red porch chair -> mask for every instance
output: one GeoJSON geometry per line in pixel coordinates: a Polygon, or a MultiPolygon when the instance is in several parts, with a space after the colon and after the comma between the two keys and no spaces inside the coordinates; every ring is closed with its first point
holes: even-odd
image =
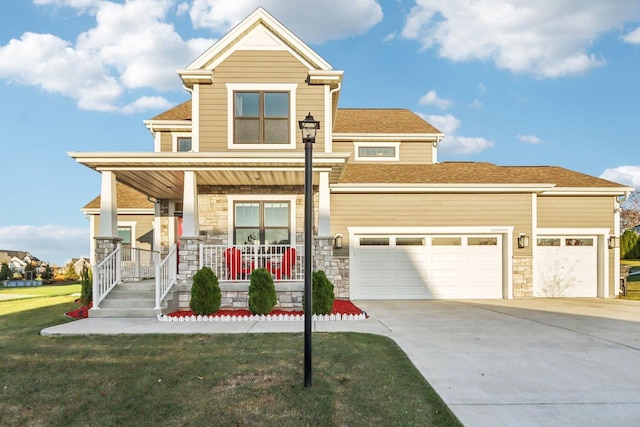
{"type": "Polygon", "coordinates": [[[291,272],[292,268],[295,264],[296,260],[296,253],[295,248],[291,247],[287,247],[284,252],[280,264],[273,264],[267,260],[267,264],[266,268],[275,276],[276,280],[281,280],[282,276],[287,276],[285,277],[291,278],[291,272]]]}
{"type": "Polygon", "coordinates": [[[244,266],[242,259],[242,253],[236,247],[230,247],[226,249],[224,254],[226,262],[227,270],[227,279],[237,279],[246,280],[251,273],[253,269],[253,263],[249,266],[244,266]]]}

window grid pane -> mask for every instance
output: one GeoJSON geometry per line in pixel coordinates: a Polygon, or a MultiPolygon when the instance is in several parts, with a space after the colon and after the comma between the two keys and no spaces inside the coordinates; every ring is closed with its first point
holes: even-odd
{"type": "Polygon", "coordinates": [[[395,157],[395,147],[358,147],[358,153],[359,157],[395,157]]]}
{"type": "Polygon", "coordinates": [[[180,152],[187,152],[191,151],[192,147],[192,138],[190,137],[178,137],[177,140],[177,151],[180,152]]]}
{"type": "Polygon", "coordinates": [[[234,142],[240,144],[290,144],[290,97],[289,92],[267,92],[257,91],[255,92],[235,92],[234,103],[234,142]]]}

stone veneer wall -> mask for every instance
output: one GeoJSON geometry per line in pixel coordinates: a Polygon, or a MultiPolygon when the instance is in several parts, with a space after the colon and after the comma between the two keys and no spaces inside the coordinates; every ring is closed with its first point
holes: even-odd
{"type": "Polygon", "coordinates": [[[106,257],[116,250],[117,246],[123,239],[116,237],[95,237],[95,261],[96,265],[103,261],[106,257]]]}
{"type": "Polygon", "coordinates": [[[336,298],[349,299],[349,261],[348,257],[334,257],[333,252],[334,236],[329,237],[317,236],[314,238],[313,271],[323,270],[330,282],[334,284],[334,294],[336,298]]]}
{"type": "Polygon", "coordinates": [[[200,259],[199,261],[201,239],[197,237],[191,237],[185,236],[180,238],[180,246],[178,250],[178,268],[177,279],[178,283],[192,283],[193,276],[195,275],[200,267],[200,259]]]}
{"type": "Polygon", "coordinates": [[[513,298],[533,298],[533,258],[529,256],[527,257],[513,257],[513,298]]]}

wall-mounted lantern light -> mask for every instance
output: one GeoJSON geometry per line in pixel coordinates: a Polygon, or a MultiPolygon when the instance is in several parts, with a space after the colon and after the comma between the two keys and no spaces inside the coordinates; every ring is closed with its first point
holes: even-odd
{"type": "Polygon", "coordinates": [[[517,240],[518,242],[518,248],[520,248],[520,249],[529,247],[529,236],[525,235],[525,233],[520,233],[518,236],[517,240]]]}
{"type": "Polygon", "coordinates": [[[341,249],[342,247],[342,241],[343,235],[339,233],[335,235],[335,248],[337,249],[341,249]]]}
{"type": "Polygon", "coordinates": [[[616,236],[609,236],[608,243],[608,248],[610,249],[619,248],[620,246],[620,237],[616,236]]]}

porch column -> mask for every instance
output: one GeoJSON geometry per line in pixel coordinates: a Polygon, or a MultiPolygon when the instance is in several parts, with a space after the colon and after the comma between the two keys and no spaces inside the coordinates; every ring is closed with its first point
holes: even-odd
{"type": "Polygon", "coordinates": [[[199,251],[200,245],[198,215],[198,203],[197,178],[194,171],[184,171],[184,178],[183,205],[183,212],[182,235],[179,239],[179,250],[178,279],[179,283],[189,283],[199,268],[199,251]]]}
{"type": "Polygon", "coordinates": [[[118,237],[117,228],[117,207],[116,184],[116,179],[115,174],[111,171],[103,171],[101,175],[102,177],[101,190],[100,213],[99,237],[118,237]]]}
{"type": "Polygon", "coordinates": [[[330,225],[330,202],[329,179],[329,172],[319,172],[319,197],[318,216],[319,214],[318,223],[318,236],[331,236],[330,225]]]}

